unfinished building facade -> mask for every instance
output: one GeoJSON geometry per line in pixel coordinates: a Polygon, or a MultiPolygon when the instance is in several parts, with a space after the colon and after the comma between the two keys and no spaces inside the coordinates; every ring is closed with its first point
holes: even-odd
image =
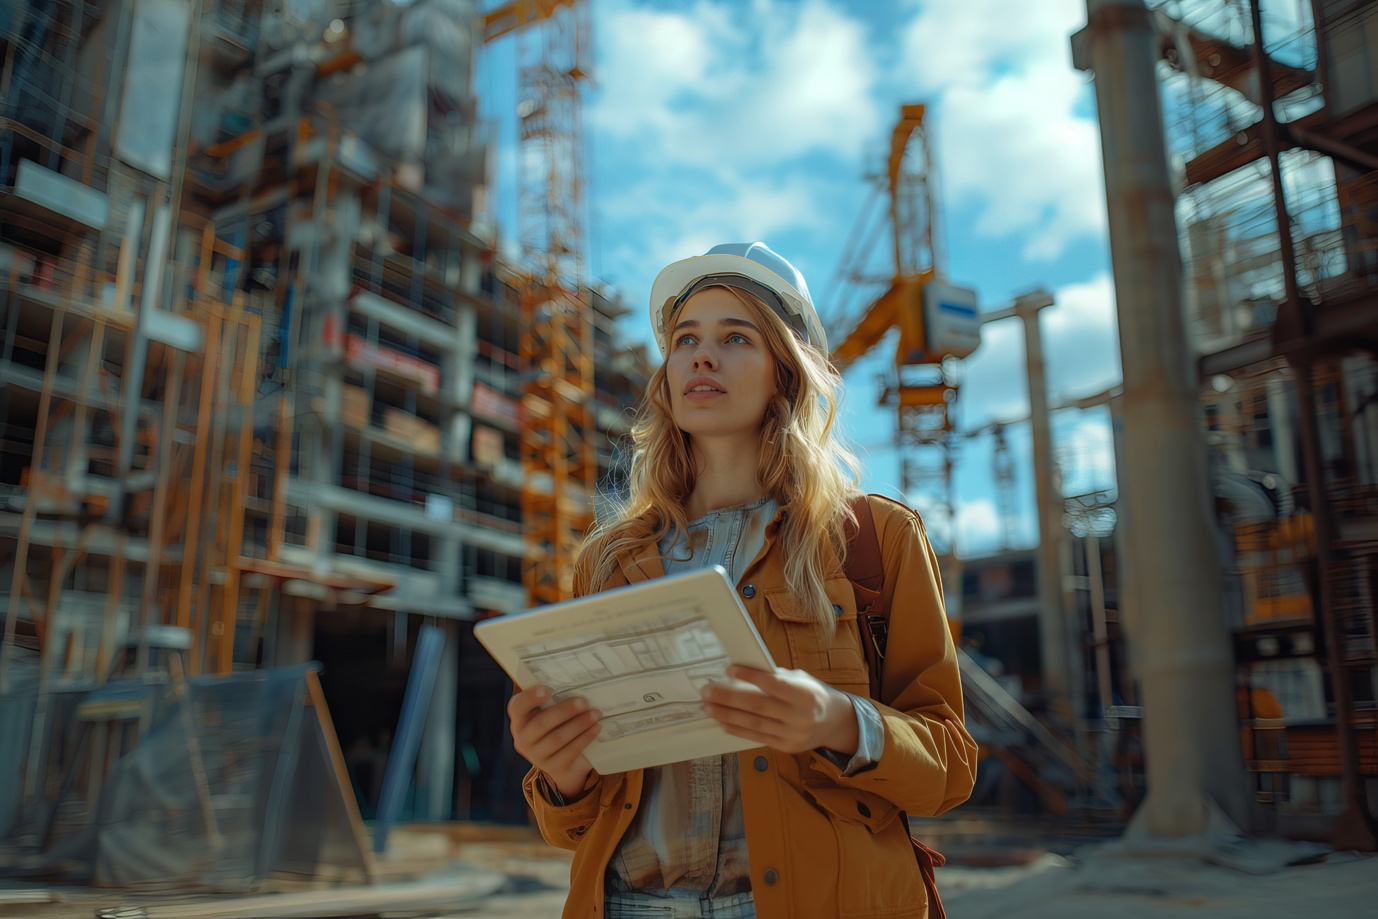
{"type": "MultiPolygon", "coordinates": [[[[488,200],[495,129],[479,117],[473,77],[479,15],[474,0],[279,3],[272,0],[28,1],[0,9],[0,441],[0,721],[24,742],[0,754],[0,836],[22,822],[25,804],[51,803],[52,775],[70,766],[58,711],[105,678],[127,653],[137,666],[156,666],[170,646],[192,676],[317,661],[349,773],[366,814],[374,806],[420,623],[438,625],[446,634],[422,741],[412,813],[423,817],[504,816],[496,802],[514,798],[502,727],[505,679],[469,635],[474,619],[523,609],[520,433],[522,426],[518,265],[499,254],[488,200]]],[[[645,354],[618,341],[614,323],[622,308],[601,290],[584,289],[595,369],[595,449],[604,473],[647,373],[645,354]]]]}

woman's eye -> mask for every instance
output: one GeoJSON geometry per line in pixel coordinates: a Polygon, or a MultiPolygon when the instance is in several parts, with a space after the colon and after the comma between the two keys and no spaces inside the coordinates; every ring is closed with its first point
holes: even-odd
{"type": "Polygon", "coordinates": [[[726,339],[727,342],[736,343],[748,343],[748,340],[742,335],[738,333],[734,333],[726,339]]]}
{"type": "Polygon", "coordinates": [[[694,336],[686,334],[676,339],[675,344],[677,346],[691,345],[695,341],[694,336]]]}

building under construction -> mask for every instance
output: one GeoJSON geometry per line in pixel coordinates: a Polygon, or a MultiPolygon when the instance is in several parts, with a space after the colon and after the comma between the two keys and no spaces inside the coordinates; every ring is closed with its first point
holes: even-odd
{"type": "MultiPolygon", "coordinates": [[[[1176,798],[1145,810],[1144,826],[1159,832],[1200,832],[1223,813],[1241,825],[1328,836],[1339,846],[1373,849],[1372,809],[1378,794],[1378,674],[1374,595],[1378,578],[1375,353],[1378,329],[1378,7],[1348,0],[1283,3],[1212,0],[1164,3],[1091,0],[1088,27],[1072,39],[1077,67],[1094,72],[1101,119],[1125,381],[1122,399],[1112,400],[1119,466],[1117,619],[1124,619],[1127,664],[1113,675],[1113,693],[1142,708],[1149,795],[1175,784],[1176,798]],[[1163,117],[1124,118],[1122,113],[1160,110],[1163,117]],[[1231,722],[1239,726],[1244,772],[1234,743],[1231,722]],[[1209,506],[1211,525],[1199,526],[1197,508],[1209,506]]],[[[1082,615],[1070,631],[1087,675],[1080,688],[1090,698],[1105,676],[1093,653],[1105,640],[1082,615]]]]}
{"type": "MultiPolygon", "coordinates": [[[[286,830],[386,811],[384,776],[398,747],[415,744],[414,795],[395,810],[426,817],[524,817],[502,719],[503,676],[471,639],[470,622],[560,594],[570,539],[589,518],[588,486],[613,472],[613,444],[646,374],[645,356],[616,340],[617,301],[581,281],[576,127],[569,91],[587,72],[578,37],[550,28],[523,67],[519,141],[555,159],[522,190],[519,256],[500,249],[490,213],[494,128],[479,118],[473,76],[478,46],[581,3],[509,3],[481,15],[474,0],[271,2],[267,0],[28,0],[0,8],[0,665],[0,851],[42,871],[73,860],[84,827],[100,826],[91,873],[103,883],[148,879],[150,868],[125,861],[120,789],[147,788],[129,762],[178,766],[165,824],[207,841],[213,862],[159,870],[221,885],[354,855],[286,830]],[[197,716],[214,730],[148,735],[191,675],[197,716]],[[310,804],[319,775],[334,776],[342,800],[310,804]],[[427,674],[429,707],[406,702],[417,673],[427,674]]],[[[1269,826],[1312,835],[1365,825],[1378,769],[1378,662],[1374,602],[1378,549],[1378,310],[1378,11],[1355,0],[1253,5],[1237,0],[1149,3],[1091,0],[1089,28],[1075,41],[1080,66],[1096,70],[1116,252],[1122,234],[1147,228],[1159,242],[1115,263],[1122,328],[1180,305],[1185,326],[1124,331],[1122,342],[1182,341],[1173,426],[1143,412],[1148,348],[1126,350],[1124,391],[1107,395],[1118,433],[1137,440],[1119,459],[1121,492],[1065,500],[1041,473],[1042,549],[964,563],[961,620],[984,644],[961,657],[968,702],[992,750],[1045,808],[1133,806],[1144,791],[1138,756],[1166,763],[1195,743],[1193,765],[1235,762],[1201,787],[1261,804],[1269,826]],[[1187,502],[1207,524],[1135,544],[1146,510],[1134,498],[1165,507],[1187,502]],[[1136,199],[1121,168],[1132,156],[1167,147],[1160,183],[1136,199]],[[1160,99],[1166,133],[1125,140],[1106,113],[1150,110],[1160,99]],[[1204,439],[1210,464],[1173,466],[1204,439]]],[[[940,446],[930,472],[950,474],[948,379],[897,375],[890,397],[916,449],[940,446]]],[[[896,230],[896,300],[858,340],[873,343],[904,316],[895,304],[940,267],[922,230],[933,203],[918,198],[896,230]]],[[[920,153],[922,111],[906,107],[891,150],[891,198],[922,185],[899,181],[920,153]]],[[[939,369],[944,351],[896,358],[939,369]]],[[[1043,300],[1025,306],[1033,331],[1043,300]]]]}
{"type": "MultiPolygon", "coordinates": [[[[1110,406],[1120,491],[1038,500],[1041,538],[1058,544],[962,561],[961,618],[970,656],[1013,697],[1039,712],[1077,753],[1096,805],[1133,813],[1145,793],[1144,758],[1158,761],[1160,787],[1203,766],[1208,812],[1231,820],[1156,826],[1162,832],[1258,828],[1331,839],[1340,847],[1374,847],[1372,815],[1378,800],[1378,362],[1378,6],[1348,0],[1284,3],[1203,0],[1165,3],[1091,0],[1088,28],[1073,39],[1078,66],[1095,72],[1103,130],[1126,383],[1089,401],[1110,406]],[[1165,545],[1190,547],[1180,568],[1165,545]],[[1210,723],[1192,713],[1214,708],[1221,717],[1210,723]],[[1126,118],[1161,106],[1163,118],[1126,118]],[[1150,505],[1183,507],[1170,519],[1150,505]],[[1171,521],[1156,532],[1136,525],[1171,521]]],[[[992,792],[990,801],[1065,812],[1076,786],[1028,756],[1036,738],[1007,730],[1008,750],[995,750],[1026,786],[1021,794],[992,792]]]]}
{"type": "Polygon", "coordinates": [[[1339,814],[1378,800],[1378,642],[1374,603],[1378,574],[1378,166],[1378,10],[1371,4],[1324,0],[1310,4],[1194,3],[1167,45],[1172,70],[1165,81],[1169,145],[1182,161],[1186,188],[1177,202],[1187,290],[1186,316],[1202,385],[1219,518],[1225,535],[1245,756],[1255,795],[1285,822],[1339,814]]]}
{"type": "MultiPolygon", "coordinates": [[[[574,437],[603,477],[646,375],[645,355],[618,342],[612,325],[622,309],[601,291],[562,274],[579,306],[571,321],[585,388],[564,395],[583,416],[531,401],[531,383],[549,383],[549,356],[532,351],[528,305],[533,278],[551,288],[545,253],[499,254],[489,203],[495,128],[478,117],[473,60],[482,41],[522,24],[486,21],[472,0],[278,3],[265,0],[22,0],[0,8],[0,602],[5,627],[0,650],[0,838],[13,831],[29,842],[91,817],[112,751],[149,722],[143,705],[82,708],[86,694],[116,674],[224,675],[315,661],[350,781],[367,813],[376,801],[419,631],[424,622],[444,633],[421,737],[413,813],[419,817],[499,816],[499,800],[518,808],[502,721],[503,675],[469,636],[473,620],[526,607],[533,579],[559,583],[560,572],[532,571],[551,551],[523,534],[524,507],[588,501],[587,480],[542,468],[529,442],[574,437]],[[75,743],[90,721],[110,746],[75,743]]],[[[527,114],[522,141],[561,130],[540,112],[527,114]]]]}

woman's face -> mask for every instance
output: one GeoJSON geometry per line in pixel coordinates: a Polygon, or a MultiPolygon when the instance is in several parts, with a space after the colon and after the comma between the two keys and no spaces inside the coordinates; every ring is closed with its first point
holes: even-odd
{"type": "Polygon", "coordinates": [[[776,392],[776,362],[754,315],[735,295],[722,288],[711,287],[693,294],[673,317],[666,363],[666,377],[674,420],[679,428],[695,438],[739,437],[757,439],[768,404],[776,392]]]}

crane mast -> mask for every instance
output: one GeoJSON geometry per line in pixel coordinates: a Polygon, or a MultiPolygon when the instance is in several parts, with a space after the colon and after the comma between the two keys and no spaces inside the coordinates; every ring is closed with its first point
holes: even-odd
{"type": "MultiPolygon", "coordinates": [[[[914,492],[930,514],[934,511],[949,524],[932,531],[940,551],[951,552],[952,516],[953,414],[958,384],[953,357],[963,357],[976,347],[970,335],[951,337],[953,316],[975,328],[974,293],[969,303],[959,302],[967,292],[940,281],[929,137],[923,104],[904,105],[892,133],[884,179],[893,249],[893,272],[883,293],[868,305],[854,323],[844,316],[837,319],[851,328],[833,350],[833,361],[839,372],[871,350],[892,328],[898,331],[893,371],[887,374],[879,402],[896,408],[896,443],[900,449],[901,489],[907,496],[914,492]]],[[[848,246],[853,264],[844,266],[839,273],[852,282],[867,280],[863,272],[871,247],[863,244],[848,246]]]]}
{"type": "Polygon", "coordinates": [[[522,468],[523,584],[533,607],[570,597],[574,556],[591,518],[591,499],[598,475],[592,437],[594,393],[592,325],[584,298],[584,259],[581,91],[590,78],[591,29],[585,0],[520,0],[498,6],[483,17],[484,42],[529,27],[527,41],[518,43],[518,229],[523,255],[519,294],[521,325],[518,353],[523,375],[520,446],[522,468]]]}

